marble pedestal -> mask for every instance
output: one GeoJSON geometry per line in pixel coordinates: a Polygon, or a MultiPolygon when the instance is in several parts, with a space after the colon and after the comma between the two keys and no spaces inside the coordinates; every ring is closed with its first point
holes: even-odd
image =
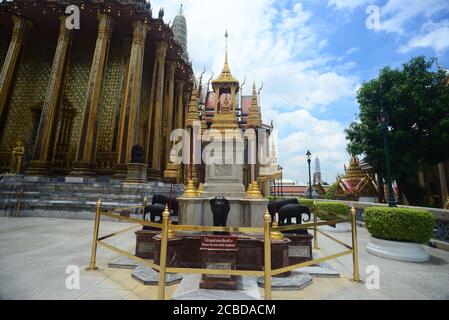
{"type": "Polygon", "coordinates": [[[125,182],[132,183],[143,183],[147,181],[147,165],[140,163],[131,163],[127,164],[127,175],[125,181],[125,182]]]}
{"type": "MultiPolygon", "coordinates": [[[[228,198],[230,205],[230,210],[227,222],[227,226],[237,227],[263,227],[263,217],[267,210],[268,199],[247,199],[242,197],[240,198],[228,198]]],[[[210,200],[215,197],[202,196],[197,198],[178,198],[179,206],[179,224],[184,225],[213,226],[213,216],[210,205],[210,200]]]]}
{"type": "Polygon", "coordinates": [[[156,235],[160,234],[160,231],[152,230],[140,230],[135,232],[136,236],[136,248],[135,255],[140,258],[145,259],[154,259],[154,253],[156,250],[156,246],[158,246],[161,244],[159,242],[153,239],[156,235]]]}

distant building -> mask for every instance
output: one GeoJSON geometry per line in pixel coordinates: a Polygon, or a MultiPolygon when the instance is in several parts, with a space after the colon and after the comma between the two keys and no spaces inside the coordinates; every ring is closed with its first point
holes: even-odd
{"type": "MultiPolygon", "coordinates": [[[[309,197],[308,188],[308,183],[305,183],[287,179],[282,179],[284,180],[278,179],[280,180],[276,180],[276,187],[272,183],[271,188],[271,195],[273,196],[276,188],[276,194],[277,196],[292,197],[309,197]]],[[[319,182],[319,189],[314,185],[313,191],[312,195],[316,198],[322,198],[329,188],[329,185],[322,186],[319,182]]]]}

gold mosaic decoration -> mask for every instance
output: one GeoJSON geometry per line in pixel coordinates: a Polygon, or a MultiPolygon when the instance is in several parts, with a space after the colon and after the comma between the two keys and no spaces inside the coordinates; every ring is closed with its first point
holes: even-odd
{"type": "Polygon", "coordinates": [[[69,143],[69,152],[76,152],[81,131],[81,127],[83,119],[84,109],[84,102],[92,61],[95,42],[75,41],[73,43],[68,66],[66,80],[64,95],[75,110],[75,116],[73,119],[72,130],[69,143]]]}
{"type": "Polygon", "coordinates": [[[113,41],[110,46],[103,85],[102,98],[102,102],[97,119],[98,123],[97,142],[97,152],[111,152],[112,148],[113,136],[116,118],[116,114],[120,105],[122,93],[121,83],[124,72],[122,69],[122,56],[123,54],[120,43],[113,41]]]}
{"type": "Polygon", "coordinates": [[[12,89],[11,99],[8,108],[8,113],[0,147],[0,150],[4,152],[10,152],[14,147],[18,140],[28,141],[33,126],[34,116],[32,108],[42,104],[44,100],[52,64],[52,61],[55,50],[55,43],[37,43],[29,42],[26,47],[25,51],[19,61],[15,84],[12,89]]]}

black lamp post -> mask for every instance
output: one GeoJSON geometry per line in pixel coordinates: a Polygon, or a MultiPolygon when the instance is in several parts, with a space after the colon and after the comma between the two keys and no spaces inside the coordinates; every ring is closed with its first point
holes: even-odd
{"type": "Polygon", "coordinates": [[[388,132],[389,116],[382,107],[380,112],[378,116],[378,122],[382,131],[384,148],[385,160],[386,177],[387,189],[387,202],[389,207],[396,207],[396,202],[394,196],[391,178],[391,172],[390,159],[388,143],[388,132]]]}
{"type": "Polygon", "coordinates": [[[281,197],[283,197],[283,168],[284,167],[280,166],[281,176],[280,186],[281,192],[281,197]]]}
{"type": "Polygon", "coordinates": [[[306,154],[307,158],[308,165],[309,179],[309,196],[311,200],[312,198],[312,189],[311,172],[311,155],[312,155],[309,150],[308,150],[306,154]]]}

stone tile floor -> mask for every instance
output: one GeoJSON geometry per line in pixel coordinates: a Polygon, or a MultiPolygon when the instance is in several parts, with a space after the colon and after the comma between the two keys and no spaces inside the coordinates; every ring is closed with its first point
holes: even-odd
{"type": "MultiPolygon", "coordinates": [[[[92,237],[93,221],[38,218],[14,218],[0,217],[0,299],[157,299],[157,287],[145,286],[131,278],[132,270],[107,268],[107,264],[117,258],[117,254],[102,247],[98,247],[97,263],[101,270],[94,272],[87,272],[83,269],[89,264],[92,237]],[[70,264],[80,267],[80,288],[70,290],[65,286],[68,275],[65,270],[70,264]]],[[[364,229],[359,227],[360,274],[363,281],[370,275],[365,272],[368,266],[378,266],[380,273],[380,289],[368,290],[365,284],[356,284],[352,282],[352,256],[345,256],[329,262],[341,274],[341,278],[315,278],[312,284],[300,291],[272,291],[273,299],[449,299],[449,252],[434,248],[425,247],[431,256],[431,261],[422,264],[408,263],[383,259],[367,253],[366,246],[369,240],[369,233],[364,229]]],[[[134,252],[135,238],[132,231],[107,240],[112,244],[130,252],[134,252]]],[[[319,256],[342,251],[343,247],[323,236],[319,236],[319,256]]],[[[106,221],[101,223],[101,235],[125,228],[128,224],[106,221]]],[[[337,238],[350,244],[350,233],[333,234],[337,238]]],[[[176,290],[177,284],[167,288],[166,294],[169,299],[176,290]]]]}

